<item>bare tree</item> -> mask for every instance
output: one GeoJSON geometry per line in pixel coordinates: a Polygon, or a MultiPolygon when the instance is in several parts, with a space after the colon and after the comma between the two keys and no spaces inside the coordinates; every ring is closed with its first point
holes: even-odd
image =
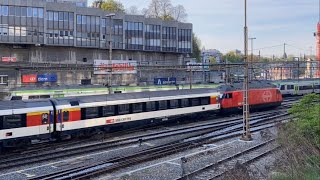
{"type": "Polygon", "coordinates": [[[185,21],[187,14],[185,9],[182,5],[178,5],[174,7],[171,2],[171,0],[152,0],[150,4],[149,5],[148,9],[144,10],[143,9],[143,14],[147,16],[147,17],[156,18],[160,18],[164,20],[168,20],[185,21]]]}
{"type": "Polygon", "coordinates": [[[175,20],[180,21],[182,22],[186,20],[187,16],[186,10],[185,10],[184,6],[180,5],[177,5],[177,6],[173,8],[173,10],[172,15],[175,20]]]}
{"type": "Polygon", "coordinates": [[[132,6],[126,10],[127,15],[128,14],[135,15],[141,15],[141,13],[137,7],[138,6],[132,6]]]}

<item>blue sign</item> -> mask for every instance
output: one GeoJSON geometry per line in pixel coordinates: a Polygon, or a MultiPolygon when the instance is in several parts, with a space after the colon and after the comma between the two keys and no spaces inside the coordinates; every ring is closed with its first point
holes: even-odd
{"type": "Polygon", "coordinates": [[[42,75],[37,75],[37,81],[40,82],[57,82],[57,75],[55,74],[40,74],[42,75]]]}
{"type": "Polygon", "coordinates": [[[176,78],[174,77],[170,77],[172,78],[154,78],[154,85],[175,85],[176,83],[176,78]]]}

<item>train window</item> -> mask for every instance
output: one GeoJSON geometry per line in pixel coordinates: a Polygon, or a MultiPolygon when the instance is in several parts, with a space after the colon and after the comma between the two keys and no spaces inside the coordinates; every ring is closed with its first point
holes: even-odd
{"type": "Polygon", "coordinates": [[[209,105],[210,103],[210,97],[201,97],[200,100],[200,104],[203,105],[209,105]]]}
{"type": "Polygon", "coordinates": [[[83,109],[84,113],[84,117],[86,117],[83,119],[90,119],[99,117],[99,108],[97,107],[91,107],[89,108],[85,108],[83,109]]]}
{"type": "Polygon", "coordinates": [[[198,98],[192,98],[191,101],[191,106],[199,106],[200,104],[200,99],[198,98]]]}
{"type": "Polygon", "coordinates": [[[232,93],[229,93],[225,94],[225,99],[231,99],[232,97],[232,93]]]}
{"type": "Polygon", "coordinates": [[[181,107],[189,107],[190,106],[189,99],[181,99],[181,107]]]}
{"type": "Polygon", "coordinates": [[[139,113],[143,111],[143,108],[142,103],[136,103],[132,104],[132,112],[135,113],[139,113]]]}
{"type": "Polygon", "coordinates": [[[162,101],[159,101],[159,110],[164,110],[168,109],[168,104],[166,100],[162,101]]]}
{"type": "Polygon", "coordinates": [[[130,110],[129,104],[121,104],[123,105],[118,105],[118,112],[120,115],[129,114],[130,110]]]}
{"type": "Polygon", "coordinates": [[[10,129],[24,127],[26,126],[26,120],[25,115],[10,115],[8,116],[3,116],[2,119],[2,129],[10,129]]]}
{"type": "Polygon", "coordinates": [[[22,100],[22,96],[13,96],[12,95],[11,100],[22,100]]]}
{"type": "Polygon", "coordinates": [[[306,90],[313,89],[313,87],[311,86],[301,86],[300,85],[299,90],[306,90]]]}
{"type": "Polygon", "coordinates": [[[116,114],[115,111],[115,106],[106,106],[102,108],[102,113],[103,117],[114,116],[116,114]]]}
{"type": "Polygon", "coordinates": [[[146,102],[146,112],[155,111],[156,109],[156,102],[146,102]]]}
{"type": "Polygon", "coordinates": [[[70,101],[70,105],[73,106],[79,106],[79,101],[70,101]]]}
{"type": "Polygon", "coordinates": [[[69,111],[63,111],[63,121],[68,121],[69,119],[69,111]]]}
{"type": "Polygon", "coordinates": [[[39,99],[41,97],[38,95],[32,95],[34,96],[29,96],[28,99],[39,99]]]}
{"type": "Polygon", "coordinates": [[[320,89],[320,85],[316,85],[315,84],[314,89],[320,89]]]}
{"type": "Polygon", "coordinates": [[[287,85],[287,90],[291,90],[294,89],[294,85],[287,85]]]}
{"type": "Polygon", "coordinates": [[[46,99],[50,98],[50,95],[40,95],[40,99],[46,99]]]}
{"type": "Polygon", "coordinates": [[[48,124],[49,122],[49,117],[48,113],[43,113],[41,117],[42,124],[48,124]]]}
{"type": "Polygon", "coordinates": [[[285,85],[281,85],[280,90],[285,90],[285,85]]]}
{"type": "Polygon", "coordinates": [[[173,100],[170,100],[170,108],[174,108],[172,109],[177,108],[179,107],[179,100],[177,99],[173,100]]]}

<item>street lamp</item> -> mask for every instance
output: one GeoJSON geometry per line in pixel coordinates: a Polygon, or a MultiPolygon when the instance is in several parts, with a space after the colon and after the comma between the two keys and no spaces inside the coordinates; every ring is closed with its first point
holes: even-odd
{"type": "Polygon", "coordinates": [[[257,39],[254,37],[253,38],[249,38],[247,39],[251,40],[251,78],[249,79],[253,80],[254,73],[253,75],[254,72],[253,69],[253,40],[257,39]]]}
{"type": "Polygon", "coordinates": [[[114,13],[110,14],[104,16],[108,18],[109,18],[109,56],[108,67],[110,72],[109,73],[108,80],[108,84],[109,94],[111,94],[112,77],[112,17],[116,16],[115,15],[114,13]]]}

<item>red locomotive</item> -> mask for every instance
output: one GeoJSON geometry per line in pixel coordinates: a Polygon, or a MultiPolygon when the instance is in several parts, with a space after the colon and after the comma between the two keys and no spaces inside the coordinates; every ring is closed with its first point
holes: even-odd
{"type": "MultiPolygon", "coordinates": [[[[268,82],[260,81],[254,81],[249,84],[249,102],[250,110],[253,110],[273,107],[280,106],[282,102],[282,95],[278,88],[274,85],[268,82]]],[[[241,110],[243,106],[243,84],[241,83],[230,85],[225,85],[220,87],[220,91],[222,95],[220,99],[221,107],[221,113],[235,112],[241,110]]]]}

